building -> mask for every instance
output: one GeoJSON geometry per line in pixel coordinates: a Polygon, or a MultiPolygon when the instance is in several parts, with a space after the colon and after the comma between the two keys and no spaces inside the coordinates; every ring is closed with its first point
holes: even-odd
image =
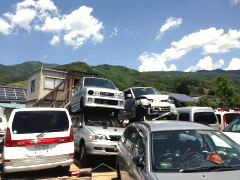
{"type": "Polygon", "coordinates": [[[26,101],[26,107],[66,107],[68,106],[72,96],[72,91],[77,82],[83,77],[86,76],[96,76],[96,74],[87,73],[76,71],[67,71],[69,72],[40,68],[42,69],[39,69],[28,77],[28,90],[27,88],[28,95],[26,101]]]}
{"type": "Polygon", "coordinates": [[[0,86],[0,114],[1,114],[5,115],[8,120],[13,109],[20,108],[25,108],[27,93],[27,89],[23,88],[12,87],[6,86],[0,86]]]}

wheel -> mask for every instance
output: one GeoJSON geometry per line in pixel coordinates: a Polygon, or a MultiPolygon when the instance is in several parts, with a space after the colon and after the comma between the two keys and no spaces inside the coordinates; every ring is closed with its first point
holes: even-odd
{"type": "Polygon", "coordinates": [[[87,158],[86,150],[84,142],[81,142],[80,145],[80,154],[79,158],[80,164],[81,167],[85,167],[86,166],[87,158]]]}
{"type": "Polygon", "coordinates": [[[66,166],[62,167],[62,170],[65,172],[69,172],[70,168],[70,164],[69,166],[66,166]]]}
{"type": "Polygon", "coordinates": [[[83,107],[84,104],[83,101],[83,96],[80,101],[80,111],[83,112],[84,105],[83,107]]]}
{"type": "Polygon", "coordinates": [[[121,176],[119,166],[118,161],[116,161],[116,166],[117,176],[117,180],[121,180],[121,176]]]}
{"type": "Polygon", "coordinates": [[[145,109],[141,107],[138,107],[136,113],[136,119],[139,121],[146,121],[147,119],[147,113],[145,109]]]}

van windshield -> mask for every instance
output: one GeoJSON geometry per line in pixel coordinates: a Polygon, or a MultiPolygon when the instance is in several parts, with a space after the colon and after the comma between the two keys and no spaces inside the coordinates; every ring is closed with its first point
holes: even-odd
{"type": "Polygon", "coordinates": [[[106,116],[92,115],[85,115],[85,125],[88,126],[99,126],[116,127],[120,127],[124,128],[124,126],[115,118],[110,116],[106,116]]]}
{"type": "Polygon", "coordinates": [[[214,113],[215,112],[197,112],[195,113],[194,114],[194,121],[199,123],[206,124],[217,124],[217,119],[214,113]]]}
{"type": "Polygon", "coordinates": [[[15,134],[36,133],[50,132],[67,131],[69,127],[69,123],[67,115],[65,111],[24,111],[22,112],[16,112],[13,120],[12,127],[12,132],[15,134]]]}

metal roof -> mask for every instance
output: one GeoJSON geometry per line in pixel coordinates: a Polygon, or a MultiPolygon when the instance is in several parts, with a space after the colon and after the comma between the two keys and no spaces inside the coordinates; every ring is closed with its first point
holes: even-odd
{"type": "Polygon", "coordinates": [[[184,94],[175,93],[171,93],[165,92],[165,94],[167,94],[172,98],[180,102],[197,102],[199,101],[191,97],[184,94]]]}
{"type": "Polygon", "coordinates": [[[13,104],[9,103],[0,103],[0,107],[9,108],[17,109],[24,108],[27,106],[24,104],[19,104],[11,103],[13,104]]]}
{"type": "Polygon", "coordinates": [[[0,101],[3,102],[26,102],[27,93],[27,89],[21,88],[12,87],[6,86],[0,86],[0,101]]]}

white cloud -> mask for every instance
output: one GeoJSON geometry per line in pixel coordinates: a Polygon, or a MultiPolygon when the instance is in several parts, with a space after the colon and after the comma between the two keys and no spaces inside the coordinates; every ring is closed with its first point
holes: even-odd
{"type": "Polygon", "coordinates": [[[212,58],[208,56],[203,59],[199,60],[198,64],[196,66],[192,66],[185,70],[185,72],[191,72],[189,71],[194,72],[200,70],[212,70],[217,69],[223,66],[224,62],[224,60],[220,59],[219,61],[214,64],[213,65],[212,58]]]}
{"type": "Polygon", "coordinates": [[[0,18],[0,32],[6,35],[7,35],[11,33],[10,27],[11,27],[7,22],[0,18]]]}
{"type": "Polygon", "coordinates": [[[117,36],[118,30],[115,26],[114,31],[115,32],[111,32],[113,33],[108,37],[112,38],[113,36],[117,36]]]}
{"type": "Polygon", "coordinates": [[[60,43],[60,37],[58,36],[53,36],[53,39],[49,42],[51,45],[55,45],[60,43]]]}
{"type": "MultiPolygon", "coordinates": [[[[201,48],[202,50],[202,54],[206,55],[211,53],[215,54],[224,53],[230,52],[231,49],[240,49],[240,40],[239,42],[240,35],[240,31],[234,30],[229,29],[228,33],[224,34],[224,30],[222,29],[217,30],[215,27],[204,30],[201,30],[197,32],[184,36],[181,40],[172,42],[170,47],[169,49],[165,49],[161,54],[157,54],[159,58],[158,59],[159,61],[163,59],[165,60],[163,61],[168,61],[180,59],[181,57],[192,51],[192,50],[201,48]]],[[[149,66],[145,66],[145,70],[147,70],[146,67],[151,67],[151,64],[147,65],[149,66]]]]}
{"type": "Polygon", "coordinates": [[[233,58],[229,64],[228,68],[224,69],[227,70],[240,70],[240,59],[236,58],[233,58]]]}
{"type": "Polygon", "coordinates": [[[177,69],[177,67],[173,64],[170,65],[170,67],[166,67],[168,66],[165,64],[166,59],[162,57],[157,54],[153,53],[150,56],[149,54],[145,52],[138,58],[142,63],[143,64],[139,67],[139,71],[169,71],[173,71],[177,69]]]}
{"type": "Polygon", "coordinates": [[[231,5],[236,5],[237,4],[239,0],[230,0],[231,5]]]}
{"type": "Polygon", "coordinates": [[[180,24],[181,26],[182,22],[182,18],[174,19],[176,18],[170,17],[160,29],[159,35],[156,37],[156,40],[160,38],[164,33],[166,31],[170,29],[175,27],[178,28],[180,24]]]}
{"type": "MultiPolygon", "coordinates": [[[[53,1],[49,0],[40,0],[36,1],[30,0],[26,0],[16,4],[15,13],[5,13],[4,16],[10,23],[1,18],[0,19],[1,28],[0,26],[0,32],[6,35],[10,34],[13,30],[17,31],[20,27],[30,32],[34,26],[34,30],[41,31],[47,33],[53,33],[55,38],[50,41],[51,44],[60,43],[59,35],[62,35],[64,40],[65,44],[73,46],[76,49],[88,40],[91,39],[94,44],[101,42],[105,37],[99,32],[104,28],[101,22],[90,14],[94,10],[90,7],[82,6],[68,14],[59,15],[58,10],[53,1]],[[55,39],[58,37],[59,39],[55,39]]],[[[117,33],[117,29],[115,29],[115,33],[117,33]]]]}

